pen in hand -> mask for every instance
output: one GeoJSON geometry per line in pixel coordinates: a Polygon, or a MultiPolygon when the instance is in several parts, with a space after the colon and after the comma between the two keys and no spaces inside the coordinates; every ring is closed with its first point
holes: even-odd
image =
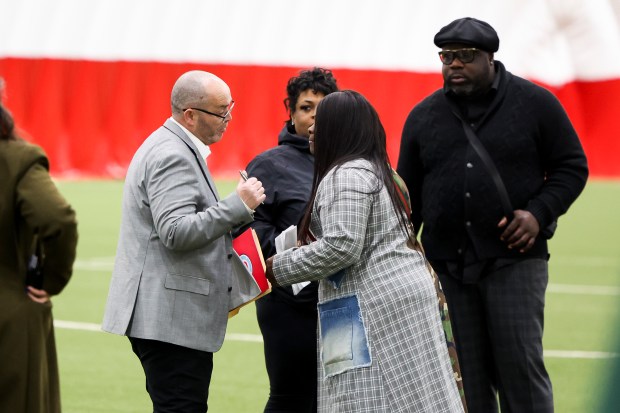
{"type": "MultiPolygon", "coordinates": [[[[249,178],[246,172],[242,170],[239,170],[239,173],[242,179],[243,179],[246,183],[249,178]]],[[[261,202],[261,205],[264,205],[264,202],[261,202]]]]}

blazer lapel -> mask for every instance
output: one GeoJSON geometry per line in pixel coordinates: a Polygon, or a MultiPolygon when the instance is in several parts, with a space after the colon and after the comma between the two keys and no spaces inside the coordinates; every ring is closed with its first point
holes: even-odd
{"type": "Polygon", "coordinates": [[[201,158],[198,150],[190,139],[177,124],[169,119],[164,123],[164,127],[169,130],[181,139],[184,144],[191,150],[202,173],[210,189],[218,201],[220,199],[213,179],[208,168],[205,160],[201,158]]]}
{"type": "Polygon", "coordinates": [[[199,161],[201,169],[204,173],[205,177],[210,188],[214,194],[217,200],[219,200],[219,195],[213,179],[208,168],[205,160],[197,156],[197,158],[199,161]]]}

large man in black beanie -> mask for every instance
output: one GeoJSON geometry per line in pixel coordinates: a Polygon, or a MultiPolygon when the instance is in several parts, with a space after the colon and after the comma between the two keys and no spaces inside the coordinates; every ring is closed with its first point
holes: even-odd
{"type": "Polygon", "coordinates": [[[439,275],[450,309],[469,413],[490,413],[498,411],[497,400],[498,394],[502,413],[553,412],[552,386],[544,365],[542,343],[545,294],[548,281],[548,238],[552,235],[557,218],[565,212],[582,191],[588,175],[587,161],[578,137],[560,103],[550,92],[508,72],[493,56],[499,47],[498,34],[488,23],[472,18],[461,18],[444,27],[435,35],[434,42],[440,49],[444,86],[414,107],[405,122],[397,170],[411,191],[412,219],[417,231],[423,225],[421,238],[428,257],[439,275]]]}

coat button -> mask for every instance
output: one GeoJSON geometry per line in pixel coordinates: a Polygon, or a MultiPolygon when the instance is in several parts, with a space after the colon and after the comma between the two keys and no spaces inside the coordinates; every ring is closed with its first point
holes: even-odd
{"type": "Polygon", "coordinates": [[[228,254],[227,258],[230,259],[232,258],[233,254],[231,253],[229,254],[228,254]]]}
{"type": "Polygon", "coordinates": [[[466,192],[465,195],[466,198],[471,198],[471,196],[470,192],[466,192]]]}
{"type": "Polygon", "coordinates": [[[466,221],[465,224],[468,228],[469,227],[471,226],[471,222],[470,221],[466,221]]]}
{"type": "Polygon", "coordinates": [[[469,162],[466,164],[466,167],[470,169],[473,168],[473,164],[469,162]]]}
{"type": "Polygon", "coordinates": [[[232,291],[232,287],[228,287],[228,292],[231,292],[232,291]]]}

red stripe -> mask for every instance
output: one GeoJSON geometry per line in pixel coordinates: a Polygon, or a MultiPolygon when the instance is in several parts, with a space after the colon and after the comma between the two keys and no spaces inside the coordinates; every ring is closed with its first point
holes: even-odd
{"type": "MultiPolygon", "coordinates": [[[[197,69],[213,72],[225,80],[231,88],[236,104],[232,121],[222,141],[212,147],[214,155],[209,161],[214,175],[231,177],[255,155],[276,144],[277,135],[286,117],[283,103],[286,81],[301,68],[145,62],[108,62],[73,60],[1,58],[0,75],[5,78],[7,85],[6,105],[13,113],[19,126],[48,152],[55,176],[121,177],[139,144],[170,115],[169,98],[171,87],[179,75],[188,70],[197,69]]],[[[617,120],[620,110],[620,78],[607,81],[574,82],[552,90],[562,101],[578,132],[588,155],[592,177],[620,178],[620,163],[616,160],[620,149],[620,124],[617,120]]],[[[442,85],[441,75],[394,71],[333,69],[341,88],[358,90],[370,100],[379,112],[388,136],[388,151],[394,164],[397,160],[400,135],[405,118],[414,104],[442,85]]]]}

